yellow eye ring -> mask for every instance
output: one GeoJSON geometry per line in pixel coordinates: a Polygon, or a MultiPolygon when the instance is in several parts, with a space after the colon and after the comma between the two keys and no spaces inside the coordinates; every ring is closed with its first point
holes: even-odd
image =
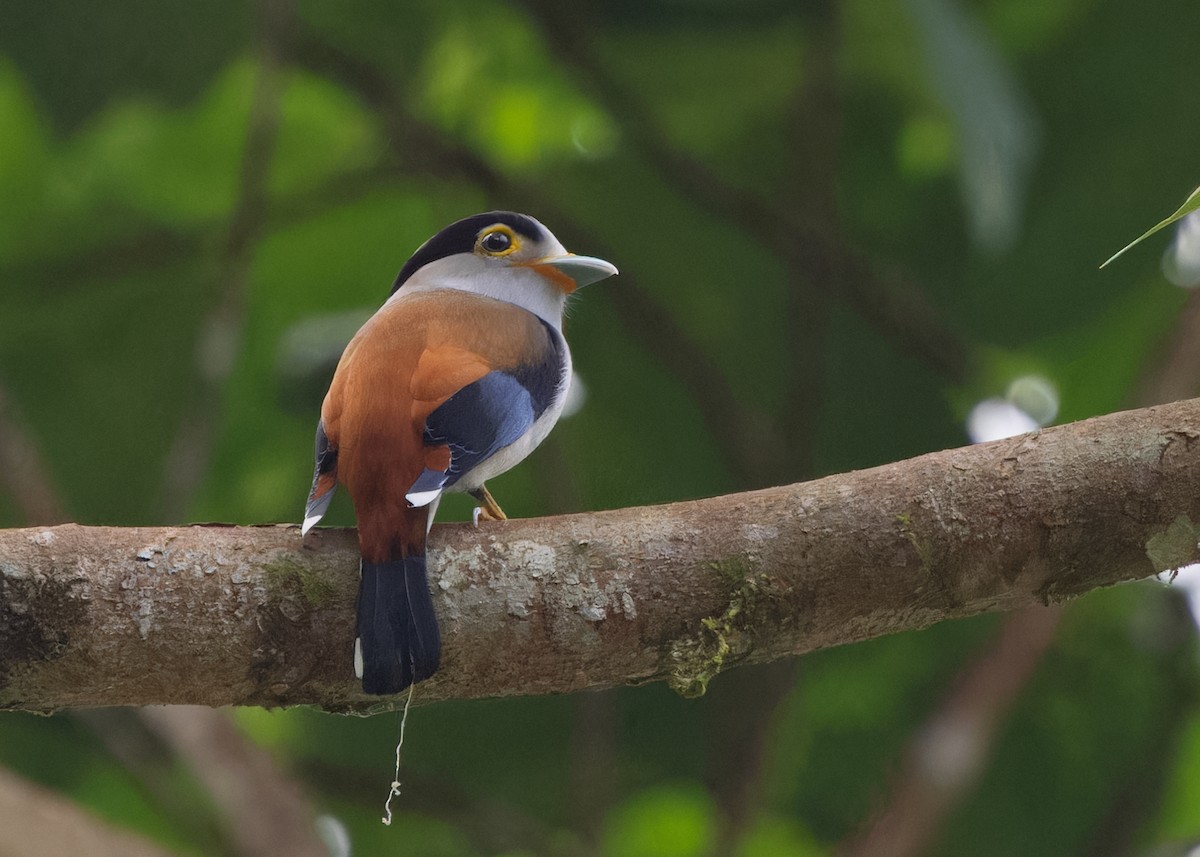
{"type": "Polygon", "coordinates": [[[480,231],[476,244],[477,250],[485,255],[496,257],[501,257],[509,255],[517,251],[521,245],[520,238],[507,226],[503,224],[495,224],[480,231]]]}

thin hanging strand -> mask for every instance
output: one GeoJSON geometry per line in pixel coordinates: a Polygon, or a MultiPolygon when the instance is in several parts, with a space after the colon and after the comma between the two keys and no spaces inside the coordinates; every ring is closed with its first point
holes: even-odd
{"type": "Polygon", "coordinates": [[[399,777],[401,762],[401,751],[404,741],[406,722],[416,683],[410,684],[400,723],[399,738],[395,750],[395,767],[394,778],[391,783],[389,793],[385,803],[385,814],[381,820],[384,825],[391,826],[393,815],[390,804],[393,798],[401,794],[401,784],[399,777]]]}

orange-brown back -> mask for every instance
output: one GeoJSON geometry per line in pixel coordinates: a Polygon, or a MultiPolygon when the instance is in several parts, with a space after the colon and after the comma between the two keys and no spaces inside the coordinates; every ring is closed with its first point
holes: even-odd
{"type": "Polygon", "coordinates": [[[546,336],[539,319],[516,305],[457,290],[450,289],[397,294],[362,327],[343,353],[321,412],[328,443],[337,450],[337,480],[347,487],[355,506],[363,559],[369,562],[380,562],[423,551],[428,509],[410,507],[404,495],[425,468],[443,470],[449,463],[449,448],[424,446],[423,433],[427,416],[457,391],[493,370],[517,367],[546,336]]]}

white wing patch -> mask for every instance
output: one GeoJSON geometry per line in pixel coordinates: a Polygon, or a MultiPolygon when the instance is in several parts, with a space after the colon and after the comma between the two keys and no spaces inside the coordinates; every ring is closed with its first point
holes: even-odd
{"type": "Polygon", "coordinates": [[[415,508],[426,506],[439,499],[442,492],[441,488],[431,490],[406,493],[406,500],[415,508]]]}

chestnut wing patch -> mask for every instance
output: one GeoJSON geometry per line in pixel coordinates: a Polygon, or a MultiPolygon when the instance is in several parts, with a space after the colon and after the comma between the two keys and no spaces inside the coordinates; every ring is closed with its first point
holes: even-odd
{"type": "Polygon", "coordinates": [[[536,359],[520,365],[495,369],[459,389],[428,415],[423,433],[425,447],[449,449],[450,465],[444,469],[427,466],[405,494],[414,507],[428,504],[467,473],[498,451],[520,439],[552,404],[562,384],[567,359],[561,335],[539,318],[536,359]]]}

